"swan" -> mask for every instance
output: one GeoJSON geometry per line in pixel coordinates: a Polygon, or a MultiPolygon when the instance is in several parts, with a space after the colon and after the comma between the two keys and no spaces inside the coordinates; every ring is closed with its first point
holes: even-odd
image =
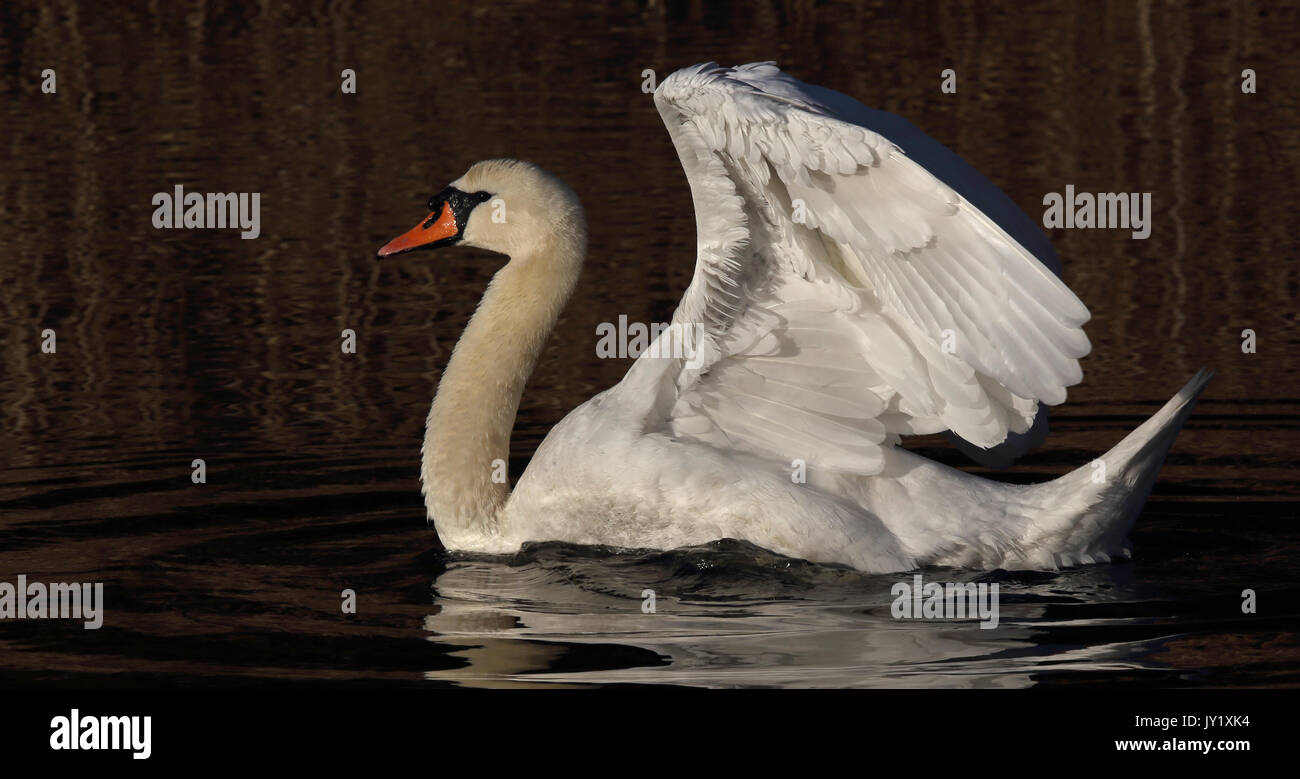
{"type": "Polygon", "coordinates": [[[1127,538],[1169,447],[1210,376],[1203,368],[1167,404],[1106,454],[1053,481],[1029,485],[998,483],[929,460],[899,446],[901,436],[949,431],[971,452],[1005,460],[1035,444],[1044,406],[1059,405],[1082,376],[1078,360],[1092,348],[1081,328],[1090,312],[1068,287],[1024,245],[1044,237],[1014,239],[1004,225],[1029,218],[1008,203],[956,185],[984,179],[954,162],[945,183],[879,130],[920,136],[903,121],[829,90],[802,83],[769,62],[726,68],[709,63],[679,70],[662,81],[653,95],[686,174],[695,208],[698,251],[694,275],[667,329],[633,363],[621,381],[577,407],[550,431],[511,491],[502,477],[521,391],[582,269],[587,243],[584,210],[568,185],[531,163],[508,159],[481,161],[429,200],[429,217],[379,250],[380,258],[461,243],[506,255],[452,353],[427,416],[420,477],[428,515],[446,549],[508,555],[530,540],[668,550],[732,537],[786,556],[882,574],[936,565],[984,569],[1054,569],[1130,556],[1127,538]]]}

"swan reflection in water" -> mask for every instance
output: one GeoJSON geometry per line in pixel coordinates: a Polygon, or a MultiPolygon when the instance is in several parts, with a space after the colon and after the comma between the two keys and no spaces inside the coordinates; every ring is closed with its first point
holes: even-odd
{"type": "Polygon", "coordinates": [[[1147,659],[1174,631],[1167,626],[1150,626],[1138,640],[1094,643],[1092,636],[1126,621],[1107,607],[1139,595],[1128,566],[1091,567],[1053,573],[972,573],[949,568],[922,571],[927,581],[1000,583],[999,625],[981,630],[978,620],[910,620],[893,618],[891,586],[913,574],[873,575],[781,558],[734,541],[696,549],[610,557],[597,550],[558,544],[531,545],[515,558],[460,557],[451,559],[434,583],[436,610],[423,620],[431,639],[465,662],[462,667],[425,673],[427,679],[477,687],[516,687],[628,683],[724,687],[1031,687],[1042,675],[1070,671],[1132,672],[1160,668],[1147,659]],[[646,590],[654,590],[654,613],[643,612],[646,590]]]}

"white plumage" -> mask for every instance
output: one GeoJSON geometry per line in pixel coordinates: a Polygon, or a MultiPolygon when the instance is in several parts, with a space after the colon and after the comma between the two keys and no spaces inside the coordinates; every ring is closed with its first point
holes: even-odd
{"type": "Polygon", "coordinates": [[[789,555],[876,571],[902,570],[925,564],[1047,568],[1126,555],[1125,539],[1170,444],[1208,375],[1199,374],[1165,408],[1106,455],[1107,478],[1099,483],[1082,470],[1044,485],[1018,486],[984,480],[918,457],[897,446],[900,436],[950,431],[978,449],[1000,447],[1011,457],[1026,447],[1040,404],[1058,405],[1081,376],[1078,360],[1091,349],[1081,326],[1090,316],[1076,295],[1004,228],[870,125],[879,115],[836,93],[802,84],[767,62],[729,69],[701,64],[664,79],[654,98],[685,169],[695,206],[698,248],[695,274],[672,320],[692,336],[688,358],[642,355],[621,383],[576,409],[549,434],[512,494],[483,485],[477,470],[508,435],[522,386],[541,346],[532,339],[499,344],[509,327],[549,332],[580,268],[586,242],[580,207],[567,187],[529,164],[482,162],[452,186],[497,195],[516,205],[508,227],[471,214],[463,241],[510,254],[457,348],[430,414],[423,473],[430,516],[451,548],[507,553],[530,539],[668,549],[732,536],[789,555]],[[565,221],[546,214],[547,204],[563,203],[565,221]],[[485,402],[499,413],[474,413],[485,402]],[[504,365],[496,377],[483,364],[504,365]],[[482,387],[509,387],[495,396],[482,387]]]}
{"type": "Polygon", "coordinates": [[[1009,235],[883,136],[834,115],[769,62],[727,70],[708,65],[681,70],[666,79],[654,96],[688,174],[696,204],[699,251],[696,274],[674,321],[707,323],[705,353],[718,361],[683,376],[670,430],[716,443],[737,439],[766,453],[805,453],[809,463],[867,475],[882,467],[881,449],[903,435],[951,431],[977,446],[991,447],[1031,426],[1039,403],[1059,404],[1082,375],[1077,360],[1090,350],[1081,328],[1088,311],[1068,288],[1009,235]]]}

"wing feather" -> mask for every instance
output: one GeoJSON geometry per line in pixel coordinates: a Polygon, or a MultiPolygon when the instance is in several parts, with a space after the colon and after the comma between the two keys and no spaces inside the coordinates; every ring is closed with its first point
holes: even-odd
{"type": "Polygon", "coordinates": [[[1040,404],[1057,405],[1082,377],[1078,361],[1091,347],[1081,328],[1088,310],[1057,276],[994,221],[883,135],[839,115],[822,101],[827,92],[804,85],[765,62],[725,70],[711,63],[683,69],[661,82],[654,99],[681,159],[695,203],[699,250],[694,277],[674,316],[674,323],[699,328],[693,362],[670,362],[668,379],[655,385],[673,395],[653,408],[669,410],[656,423],[675,434],[780,460],[803,458],[811,465],[856,473],[874,473],[883,465],[882,452],[902,435],[949,430],[980,447],[991,447],[1031,427],[1040,404]]]}

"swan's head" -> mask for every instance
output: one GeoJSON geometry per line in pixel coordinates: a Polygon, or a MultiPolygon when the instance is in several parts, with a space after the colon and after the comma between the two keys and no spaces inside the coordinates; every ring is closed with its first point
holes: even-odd
{"type": "Polygon", "coordinates": [[[430,198],[430,213],[421,223],[379,249],[378,256],[385,257],[421,249],[430,249],[462,243],[515,257],[545,246],[558,238],[585,239],[585,224],[581,205],[572,190],[559,179],[531,163],[509,159],[476,162],[464,175],[430,198]]]}

